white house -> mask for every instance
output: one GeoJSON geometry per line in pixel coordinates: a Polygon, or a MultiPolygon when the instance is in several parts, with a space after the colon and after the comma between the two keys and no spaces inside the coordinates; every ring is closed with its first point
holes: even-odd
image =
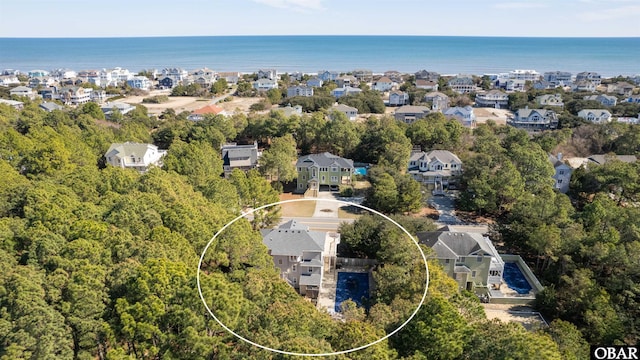
{"type": "Polygon", "coordinates": [[[114,110],[117,110],[122,116],[136,109],[136,107],[132,105],[126,103],[120,102],[109,102],[102,104],[101,109],[107,118],[110,118],[113,114],[114,110]]]}
{"type": "Polygon", "coordinates": [[[584,109],[578,112],[578,117],[582,118],[588,121],[595,123],[605,123],[611,121],[611,114],[608,110],[600,109],[584,109]]]}
{"type": "Polygon", "coordinates": [[[475,99],[475,107],[486,107],[499,109],[502,108],[507,108],[509,98],[507,94],[499,90],[490,90],[492,91],[477,93],[475,99]]]}
{"type": "Polygon", "coordinates": [[[428,90],[433,91],[437,91],[439,86],[437,81],[433,80],[421,79],[417,79],[415,80],[416,88],[428,90]]]}
{"type": "Polygon", "coordinates": [[[336,265],[337,246],[340,242],[340,235],[336,233],[329,233],[314,231],[310,231],[308,227],[300,224],[295,220],[291,220],[274,229],[262,229],[263,244],[267,247],[276,267],[280,273],[280,277],[297,290],[302,295],[313,299],[317,298],[322,286],[323,275],[331,270],[336,265]]]}
{"type": "Polygon", "coordinates": [[[476,117],[473,108],[470,106],[466,106],[464,107],[453,107],[446,109],[443,113],[445,116],[454,118],[460,121],[464,126],[469,127],[476,127],[476,117]]]}
{"type": "Polygon", "coordinates": [[[384,76],[374,82],[373,83],[371,88],[374,90],[382,92],[386,92],[391,90],[396,84],[392,80],[387,77],[384,76]]]}
{"type": "Polygon", "coordinates": [[[408,166],[408,172],[415,180],[425,184],[432,189],[442,191],[455,181],[455,177],[461,175],[462,171],[462,163],[456,155],[446,150],[433,150],[427,153],[420,151],[415,151],[411,154],[408,166]]]}
{"type": "Polygon", "coordinates": [[[472,92],[477,90],[477,87],[474,82],[472,77],[468,75],[459,75],[450,79],[448,83],[449,87],[454,91],[462,94],[472,92]]]}
{"type": "Polygon", "coordinates": [[[337,104],[331,107],[331,112],[336,111],[345,114],[348,119],[353,121],[357,119],[358,112],[357,108],[348,106],[343,104],[337,104]]]}
{"type": "Polygon", "coordinates": [[[259,69],[257,73],[258,79],[262,79],[277,80],[277,71],[274,69],[259,69]]]}
{"type": "Polygon", "coordinates": [[[237,84],[240,78],[241,78],[241,74],[238,72],[219,72],[217,76],[218,79],[224,79],[226,80],[228,84],[237,84]]]}
{"type": "Polygon", "coordinates": [[[167,151],[165,150],[160,150],[153,144],[127,142],[125,143],[116,143],[112,144],[106,153],[105,156],[107,163],[113,166],[124,168],[130,168],[143,173],[147,171],[150,166],[162,166],[162,158],[166,155],[167,151]]]}
{"type": "Polygon", "coordinates": [[[541,106],[549,106],[558,107],[562,108],[564,105],[562,97],[560,94],[546,94],[548,95],[543,95],[536,97],[535,101],[541,106]]]}
{"type": "Polygon", "coordinates": [[[12,88],[9,92],[11,96],[15,96],[26,97],[32,100],[36,97],[36,94],[32,88],[24,86],[17,86],[19,87],[12,88]]]}
{"type": "Polygon", "coordinates": [[[345,86],[347,87],[340,87],[335,89],[331,91],[331,95],[335,97],[336,98],[338,98],[349,95],[355,95],[361,93],[362,91],[361,89],[349,86],[345,86]]]}
{"type": "Polygon", "coordinates": [[[577,92],[592,92],[596,91],[596,86],[593,81],[585,80],[581,80],[573,83],[571,86],[572,91],[577,92]]]}
{"type": "Polygon", "coordinates": [[[20,80],[18,79],[16,75],[4,75],[0,76],[0,86],[4,86],[6,87],[8,86],[20,84],[20,80]]]}
{"type": "Polygon", "coordinates": [[[540,79],[540,75],[537,71],[533,70],[523,70],[515,69],[517,70],[510,71],[509,74],[509,78],[512,79],[517,80],[530,81],[532,82],[540,79]]]}
{"type": "Polygon", "coordinates": [[[315,78],[308,79],[306,82],[306,85],[310,87],[322,87],[323,83],[324,83],[323,80],[317,77],[313,77],[315,78]]]}
{"type": "Polygon", "coordinates": [[[253,86],[255,90],[262,91],[267,91],[271,89],[275,89],[279,86],[276,80],[269,79],[265,78],[261,78],[253,82],[253,86]]]}
{"type": "Polygon", "coordinates": [[[128,80],[127,79],[127,84],[132,88],[134,88],[148,91],[151,87],[151,83],[149,79],[147,77],[143,76],[135,76],[128,80]]]}
{"type": "Polygon", "coordinates": [[[405,105],[409,103],[409,96],[407,93],[400,91],[393,91],[389,94],[389,98],[388,105],[391,106],[401,106],[405,105]]]}
{"type": "Polygon", "coordinates": [[[0,99],[0,104],[4,104],[14,108],[14,109],[18,110],[22,110],[24,107],[24,103],[19,101],[12,100],[0,99]]]}
{"type": "Polygon", "coordinates": [[[601,75],[595,72],[581,72],[576,75],[576,82],[584,81],[588,81],[592,82],[595,86],[597,86],[601,84],[601,75]]]}
{"type": "Polygon", "coordinates": [[[507,119],[507,124],[519,128],[531,131],[553,129],[557,128],[558,122],[557,114],[553,111],[544,109],[530,109],[527,108],[523,109],[518,109],[513,116],[507,119]]]}

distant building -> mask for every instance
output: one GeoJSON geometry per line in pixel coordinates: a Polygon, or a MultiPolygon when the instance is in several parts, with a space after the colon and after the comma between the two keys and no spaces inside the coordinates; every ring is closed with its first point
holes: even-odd
{"type": "Polygon", "coordinates": [[[537,71],[533,70],[518,70],[518,69],[509,72],[509,77],[510,79],[527,81],[532,81],[530,82],[536,81],[540,79],[540,75],[537,71]]]}
{"type": "Polygon", "coordinates": [[[336,78],[335,81],[338,87],[338,88],[351,87],[357,87],[359,84],[359,82],[355,76],[347,75],[343,75],[336,78]]]}
{"type": "Polygon", "coordinates": [[[334,81],[340,76],[339,72],[333,71],[323,70],[319,70],[318,73],[317,77],[323,81],[334,81]]]}
{"type": "Polygon", "coordinates": [[[307,86],[312,87],[322,87],[322,86],[324,82],[320,78],[314,77],[315,78],[308,79],[306,82],[307,86]]]}
{"type": "Polygon", "coordinates": [[[517,110],[512,117],[507,120],[507,124],[519,128],[530,131],[538,131],[558,128],[558,119],[556,114],[554,111],[543,109],[530,109],[526,108],[517,110]]]}
{"type": "Polygon", "coordinates": [[[417,120],[421,119],[431,112],[429,108],[424,106],[418,106],[406,105],[395,109],[394,116],[397,121],[400,121],[405,123],[410,124],[417,120]]]}
{"type": "Polygon", "coordinates": [[[475,99],[475,107],[486,107],[499,109],[508,107],[508,101],[509,99],[508,94],[498,90],[489,90],[491,91],[477,93],[475,99]]]}
{"type": "Polygon", "coordinates": [[[543,80],[547,81],[557,86],[563,86],[570,85],[572,81],[572,75],[570,72],[556,71],[546,72],[543,75],[543,80]]]}
{"type": "Polygon", "coordinates": [[[381,92],[386,92],[391,90],[397,84],[387,77],[384,77],[384,76],[379,79],[373,82],[372,87],[371,85],[372,90],[375,90],[381,92]]]}
{"type": "Polygon", "coordinates": [[[127,84],[132,88],[139,89],[147,91],[150,89],[152,85],[150,80],[146,77],[144,76],[135,76],[128,80],[127,79],[127,84]]]}
{"type": "Polygon", "coordinates": [[[17,110],[22,110],[24,107],[24,103],[19,101],[12,100],[0,99],[0,104],[3,104],[11,107],[17,110]]]}
{"type": "Polygon", "coordinates": [[[425,70],[420,70],[414,74],[416,80],[421,79],[426,80],[433,81],[437,82],[440,78],[440,74],[436,72],[433,72],[425,70]]]}
{"type": "Polygon", "coordinates": [[[415,80],[416,88],[428,90],[433,91],[437,91],[439,87],[439,85],[437,81],[422,79],[417,79],[415,80]]]}
{"type": "Polygon", "coordinates": [[[277,71],[274,69],[259,69],[257,73],[258,79],[267,79],[276,81],[277,79],[277,71]]]}
{"type": "Polygon", "coordinates": [[[596,90],[596,86],[593,81],[585,80],[580,80],[574,82],[571,87],[572,91],[577,92],[595,92],[596,90]]]}
{"type": "Polygon", "coordinates": [[[358,109],[354,107],[349,106],[342,104],[337,104],[331,107],[331,111],[336,111],[345,114],[348,119],[352,121],[356,120],[358,113],[358,109]]]}
{"type": "Polygon", "coordinates": [[[295,220],[291,220],[274,229],[265,229],[261,230],[263,241],[273,259],[275,267],[280,270],[280,277],[297,290],[302,295],[313,299],[317,298],[322,287],[322,282],[324,274],[335,268],[337,252],[337,246],[340,242],[340,235],[336,233],[329,233],[314,231],[310,231],[308,227],[300,224],[295,220]]]}
{"type": "Polygon", "coordinates": [[[287,97],[293,97],[297,96],[310,97],[314,95],[314,91],[313,87],[303,86],[292,86],[287,89],[287,97]]]}
{"type": "Polygon", "coordinates": [[[238,72],[219,72],[217,76],[218,79],[225,79],[227,83],[231,85],[236,84],[237,84],[240,78],[241,78],[241,74],[238,72]]]}
{"type": "Polygon", "coordinates": [[[136,107],[132,105],[126,103],[120,102],[106,102],[101,107],[102,112],[104,113],[106,118],[111,118],[115,109],[122,115],[125,115],[130,112],[136,109],[136,107]]]}
{"type": "Polygon", "coordinates": [[[358,82],[371,83],[373,80],[373,73],[371,70],[363,69],[357,69],[352,71],[352,73],[358,82]]]}
{"type": "Polygon", "coordinates": [[[595,86],[597,86],[601,84],[601,75],[595,72],[581,72],[576,75],[576,82],[584,81],[588,81],[592,82],[595,86]]]}
{"type": "Polygon", "coordinates": [[[279,107],[276,111],[281,111],[284,115],[285,117],[289,117],[295,115],[302,115],[303,111],[303,109],[301,105],[290,106],[292,105],[290,104],[286,105],[288,106],[283,107],[279,107]]]}
{"type": "Polygon", "coordinates": [[[449,79],[448,86],[454,91],[462,94],[472,92],[477,90],[477,87],[474,82],[472,77],[468,75],[459,75],[449,79]]]}
{"type": "Polygon", "coordinates": [[[223,163],[223,169],[225,177],[228,177],[234,169],[238,169],[246,171],[256,168],[258,165],[258,160],[262,153],[258,151],[257,141],[249,145],[239,145],[236,143],[232,143],[223,145],[221,150],[223,163]]]}
{"type": "Polygon", "coordinates": [[[424,102],[431,103],[431,110],[436,111],[442,111],[445,109],[449,108],[450,101],[449,97],[445,94],[437,91],[433,91],[426,94],[424,98],[424,102]]]}
{"type": "Polygon", "coordinates": [[[547,106],[558,107],[562,108],[564,105],[562,97],[560,94],[549,94],[547,95],[543,95],[536,97],[535,102],[541,106],[547,106]]]}
{"type": "Polygon", "coordinates": [[[356,95],[362,92],[362,90],[358,88],[349,86],[345,86],[347,87],[340,87],[336,88],[331,91],[331,95],[335,97],[336,98],[338,98],[349,95],[356,95]]]}
{"type": "Polygon", "coordinates": [[[36,94],[32,88],[24,86],[18,86],[13,88],[9,90],[9,92],[11,96],[27,97],[28,98],[32,100],[36,97],[36,94]]]}
{"type": "Polygon", "coordinates": [[[218,106],[214,104],[210,104],[199,109],[193,111],[187,118],[188,120],[195,121],[199,121],[204,120],[207,115],[215,116],[216,115],[221,115],[225,116],[228,115],[225,110],[218,106]]]}
{"type": "Polygon", "coordinates": [[[597,94],[599,95],[594,95],[586,96],[582,99],[587,100],[596,101],[600,103],[604,106],[611,107],[616,105],[617,103],[617,97],[608,95],[597,94]]]}
{"type": "Polygon", "coordinates": [[[472,128],[476,126],[476,117],[474,113],[474,109],[470,106],[464,107],[453,107],[446,109],[443,113],[446,117],[454,118],[461,122],[463,126],[472,128]]]}
{"type": "Polygon", "coordinates": [[[391,106],[401,106],[405,105],[409,103],[409,96],[407,93],[400,91],[391,91],[389,95],[389,100],[388,105],[391,106]]]}
{"type": "Polygon", "coordinates": [[[76,86],[67,86],[60,89],[58,94],[59,98],[64,104],[69,105],[80,105],[91,101],[91,94],[93,90],[89,88],[85,88],[76,86]]]}
{"type": "Polygon", "coordinates": [[[611,114],[608,110],[600,109],[583,109],[578,112],[577,116],[593,123],[605,123],[611,121],[611,114]]]}
{"type": "Polygon", "coordinates": [[[127,142],[125,143],[115,143],[111,145],[105,155],[106,160],[108,164],[117,167],[134,169],[142,173],[146,172],[150,166],[162,166],[162,160],[168,151],[164,150],[160,150],[153,144],[127,142]]]}
{"type": "Polygon", "coordinates": [[[40,108],[47,112],[51,112],[55,110],[63,110],[64,108],[64,106],[59,105],[53,102],[41,102],[43,103],[39,104],[39,108],[40,108]]]}

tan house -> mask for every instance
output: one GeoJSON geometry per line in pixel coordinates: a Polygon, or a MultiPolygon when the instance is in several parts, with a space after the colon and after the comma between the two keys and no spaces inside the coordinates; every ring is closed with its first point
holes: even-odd
{"type": "Polygon", "coordinates": [[[124,143],[113,143],[105,154],[106,162],[110,165],[123,168],[128,168],[136,170],[142,173],[146,172],[150,166],[162,166],[162,160],[168,151],[164,150],[160,150],[153,144],[128,142],[124,143]]]}

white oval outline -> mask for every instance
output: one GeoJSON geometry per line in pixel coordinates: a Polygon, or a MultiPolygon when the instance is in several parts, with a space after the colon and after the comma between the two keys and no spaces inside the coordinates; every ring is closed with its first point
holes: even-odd
{"type": "Polygon", "coordinates": [[[326,199],[311,198],[307,199],[295,199],[285,200],[261,206],[242,214],[231,221],[221,228],[206,245],[201,255],[198,266],[197,277],[197,285],[200,298],[210,315],[227,331],[239,339],[259,348],[281,354],[296,356],[310,356],[308,357],[333,356],[358,351],[379,343],[387,339],[399,331],[410,322],[417,313],[425,301],[427,294],[429,282],[429,276],[428,265],[426,257],[418,242],[414,238],[405,228],[389,217],[375,210],[359,204],[333,199],[326,199]],[[324,353],[320,354],[314,353],[298,353],[275,349],[256,343],[241,336],[230,329],[219,320],[210,309],[205,300],[201,289],[200,276],[201,266],[205,255],[209,247],[217,237],[228,227],[238,220],[259,210],[269,207],[286,203],[297,202],[302,201],[324,201],[335,202],[350,206],[352,205],[362,208],[382,217],[395,225],[405,232],[412,240],[418,248],[425,264],[426,277],[425,288],[423,295],[420,302],[414,311],[406,321],[393,331],[380,339],[353,349],[349,349],[331,353],[324,353]]]}

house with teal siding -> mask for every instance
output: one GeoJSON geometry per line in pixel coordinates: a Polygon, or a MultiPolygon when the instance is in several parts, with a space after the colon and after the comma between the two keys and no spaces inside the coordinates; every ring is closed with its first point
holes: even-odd
{"type": "Polygon", "coordinates": [[[297,180],[297,190],[303,192],[308,189],[319,190],[321,185],[328,185],[335,186],[351,183],[351,178],[354,172],[354,165],[352,159],[347,159],[325,152],[323,153],[306,155],[299,158],[296,165],[298,175],[297,180]]]}

